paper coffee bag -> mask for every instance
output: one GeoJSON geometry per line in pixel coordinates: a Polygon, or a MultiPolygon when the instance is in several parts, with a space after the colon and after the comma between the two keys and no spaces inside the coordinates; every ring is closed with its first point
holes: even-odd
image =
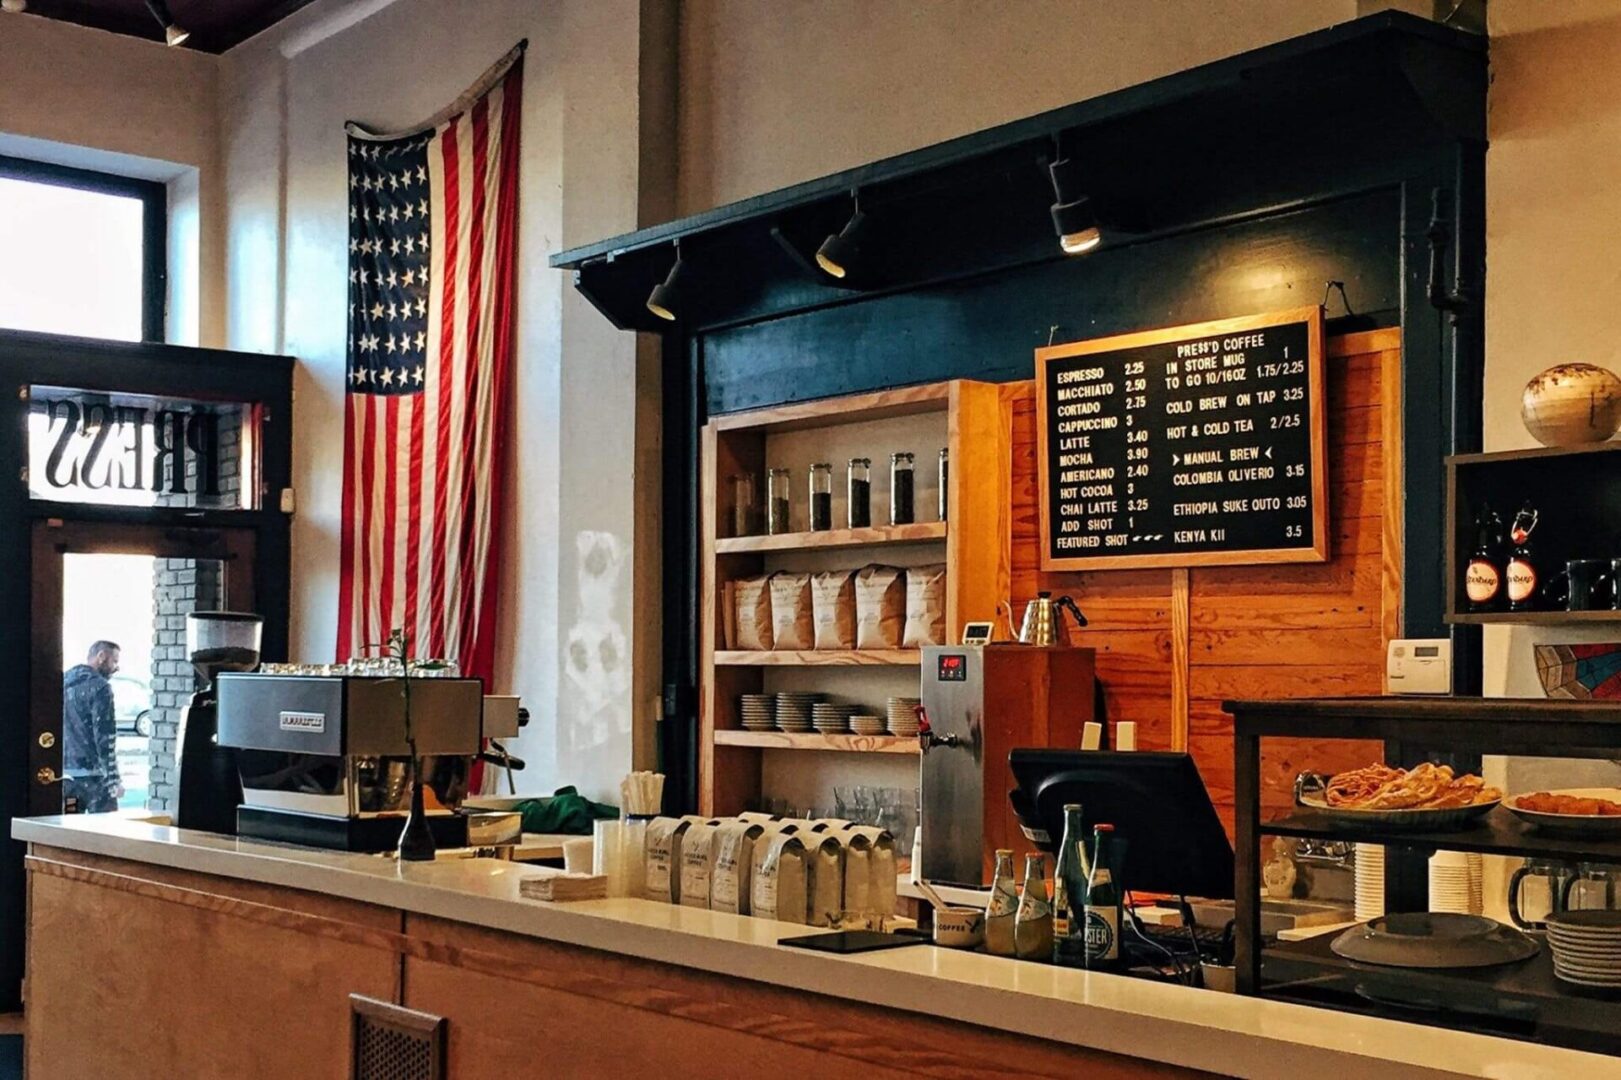
{"type": "Polygon", "coordinates": [[[772,575],[769,585],[771,604],[773,648],[782,651],[815,649],[815,634],[810,581],[810,575],[783,572],[772,575]]]}
{"type": "Polygon", "coordinates": [[[886,916],[895,914],[897,907],[897,883],[898,865],[894,838],[888,831],[874,826],[851,825],[847,831],[856,832],[865,837],[869,843],[868,859],[869,877],[868,910],[875,914],[886,916]]]}
{"type": "Polygon", "coordinates": [[[648,899],[672,903],[679,902],[682,853],[684,835],[691,825],[685,819],[657,817],[646,824],[646,861],[645,894],[648,899]]]}
{"type": "Polygon", "coordinates": [[[811,585],[814,627],[814,648],[819,649],[852,649],[856,646],[855,575],[854,571],[832,571],[812,574],[811,585]]]}
{"type": "Polygon", "coordinates": [[[708,908],[711,902],[711,891],[715,854],[715,840],[719,824],[716,820],[705,819],[689,823],[683,841],[680,861],[680,882],[678,902],[684,906],[708,908]]]}
{"type": "Polygon", "coordinates": [[[744,915],[750,914],[750,895],[755,845],[765,833],[764,825],[740,817],[722,822],[715,830],[713,869],[710,884],[710,908],[714,910],[744,915]]]}
{"type": "Polygon", "coordinates": [[[731,648],[738,650],[771,650],[774,644],[770,584],[770,577],[742,578],[732,583],[734,610],[735,637],[729,642],[731,648]]]}
{"type": "Polygon", "coordinates": [[[900,647],[905,623],[905,572],[897,568],[871,565],[857,572],[855,588],[856,610],[856,647],[862,649],[891,649],[900,647]]]}
{"type": "Polygon", "coordinates": [[[911,648],[945,644],[946,631],[946,568],[944,564],[909,568],[906,573],[905,600],[906,610],[902,647],[911,648]]]}
{"type": "Polygon", "coordinates": [[[762,838],[760,861],[751,879],[750,909],[753,916],[802,925],[807,921],[807,851],[798,834],[793,831],[779,831],[762,838]]]}

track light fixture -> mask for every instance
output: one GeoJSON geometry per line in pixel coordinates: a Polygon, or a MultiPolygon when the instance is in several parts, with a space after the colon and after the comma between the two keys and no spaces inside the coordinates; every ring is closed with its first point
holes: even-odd
{"type": "Polygon", "coordinates": [[[840,232],[827,237],[816,252],[816,262],[821,269],[834,278],[844,279],[860,258],[860,234],[864,226],[865,216],[860,207],[859,192],[851,192],[855,207],[852,216],[840,232]]]}
{"type": "Polygon", "coordinates": [[[674,243],[675,260],[663,282],[654,286],[646,302],[647,310],[660,318],[670,321],[675,321],[677,317],[676,312],[679,306],[679,281],[683,268],[683,262],[680,251],[679,240],[674,243]]]}
{"type": "Polygon", "coordinates": [[[167,0],[145,0],[148,9],[163,29],[166,43],[172,47],[182,45],[189,37],[191,33],[175,23],[168,7],[167,0]]]}
{"type": "Polygon", "coordinates": [[[1049,168],[1052,184],[1056,198],[1050,209],[1055,231],[1059,238],[1061,249],[1067,254],[1082,254],[1098,248],[1102,238],[1095,210],[1090,199],[1082,189],[1082,179],[1078,165],[1063,155],[1061,147],[1055,138],[1057,153],[1049,168]]]}

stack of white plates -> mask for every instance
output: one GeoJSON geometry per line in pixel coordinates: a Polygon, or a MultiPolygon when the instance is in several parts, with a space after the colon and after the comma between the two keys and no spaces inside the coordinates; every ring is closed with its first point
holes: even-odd
{"type": "Polygon", "coordinates": [[[866,735],[884,735],[886,731],[885,720],[877,715],[859,713],[848,716],[850,728],[855,734],[866,735]]]}
{"type": "Polygon", "coordinates": [[[916,711],[921,699],[913,697],[889,697],[887,704],[887,728],[890,734],[898,736],[915,736],[918,732],[919,726],[916,711]]]}
{"type": "Polygon", "coordinates": [[[761,694],[743,694],[740,698],[740,720],[744,729],[758,731],[775,729],[776,694],[761,694]]]}
{"type": "Polygon", "coordinates": [[[1556,976],[1564,981],[1583,986],[1613,988],[1621,988],[1621,911],[1582,910],[1553,914],[1547,921],[1547,934],[1556,976]]]}
{"type": "Polygon", "coordinates": [[[1358,843],[1356,847],[1355,868],[1355,916],[1358,921],[1366,921],[1381,917],[1385,912],[1385,849],[1383,845],[1358,843]]]}
{"type": "Polygon", "coordinates": [[[812,706],[812,722],[815,729],[822,734],[841,734],[850,732],[848,719],[852,706],[819,701],[812,706]]]}
{"type": "Polygon", "coordinates": [[[1484,863],[1482,853],[1467,853],[1470,881],[1470,914],[1484,915],[1483,887],[1484,863]]]}
{"type": "Polygon", "coordinates": [[[1478,914],[1476,907],[1477,888],[1472,878],[1470,862],[1466,852],[1439,850],[1430,858],[1428,868],[1428,907],[1430,911],[1459,914],[1478,914]]]}
{"type": "Polygon", "coordinates": [[[812,728],[812,707],[823,698],[820,693],[783,691],[776,696],[776,728],[786,732],[810,732],[812,728]]]}

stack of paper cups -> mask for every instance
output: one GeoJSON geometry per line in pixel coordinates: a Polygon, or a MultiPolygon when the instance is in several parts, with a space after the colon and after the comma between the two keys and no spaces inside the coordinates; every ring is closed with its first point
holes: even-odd
{"type": "Polygon", "coordinates": [[[628,895],[627,869],[624,864],[624,852],[622,846],[622,824],[615,820],[600,820],[594,823],[594,850],[593,873],[606,877],[607,896],[612,897],[622,897],[628,895]]]}
{"type": "Polygon", "coordinates": [[[620,837],[621,859],[625,874],[624,896],[641,897],[645,891],[646,852],[645,847],[647,822],[643,819],[625,821],[621,823],[620,837]]]}
{"type": "Polygon", "coordinates": [[[1385,849],[1383,845],[1358,843],[1355,849],[1355,916],[1358,921],[1366,921],[1383,916],[1385,912],[1385,849]]]}
{"type": "Polygon", "coordinates": [[[1428,864],[1428,907],[1430,911],[1461,914],[1470,914],[1473,899],[1468,858],[1462,851],[1437,850],[1430,858],[1428,864]]]}

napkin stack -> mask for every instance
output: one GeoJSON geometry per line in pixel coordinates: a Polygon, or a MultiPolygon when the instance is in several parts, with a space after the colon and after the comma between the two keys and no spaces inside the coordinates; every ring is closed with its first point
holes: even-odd
{"type": "Polygon", "coordinates": [[[557,873],[527,877],[520,882],[519,891],[522,898],[552,902],[567,902],[602,899],[607,896],[607,878],[603,875],[591,874],[557,873]]]}

